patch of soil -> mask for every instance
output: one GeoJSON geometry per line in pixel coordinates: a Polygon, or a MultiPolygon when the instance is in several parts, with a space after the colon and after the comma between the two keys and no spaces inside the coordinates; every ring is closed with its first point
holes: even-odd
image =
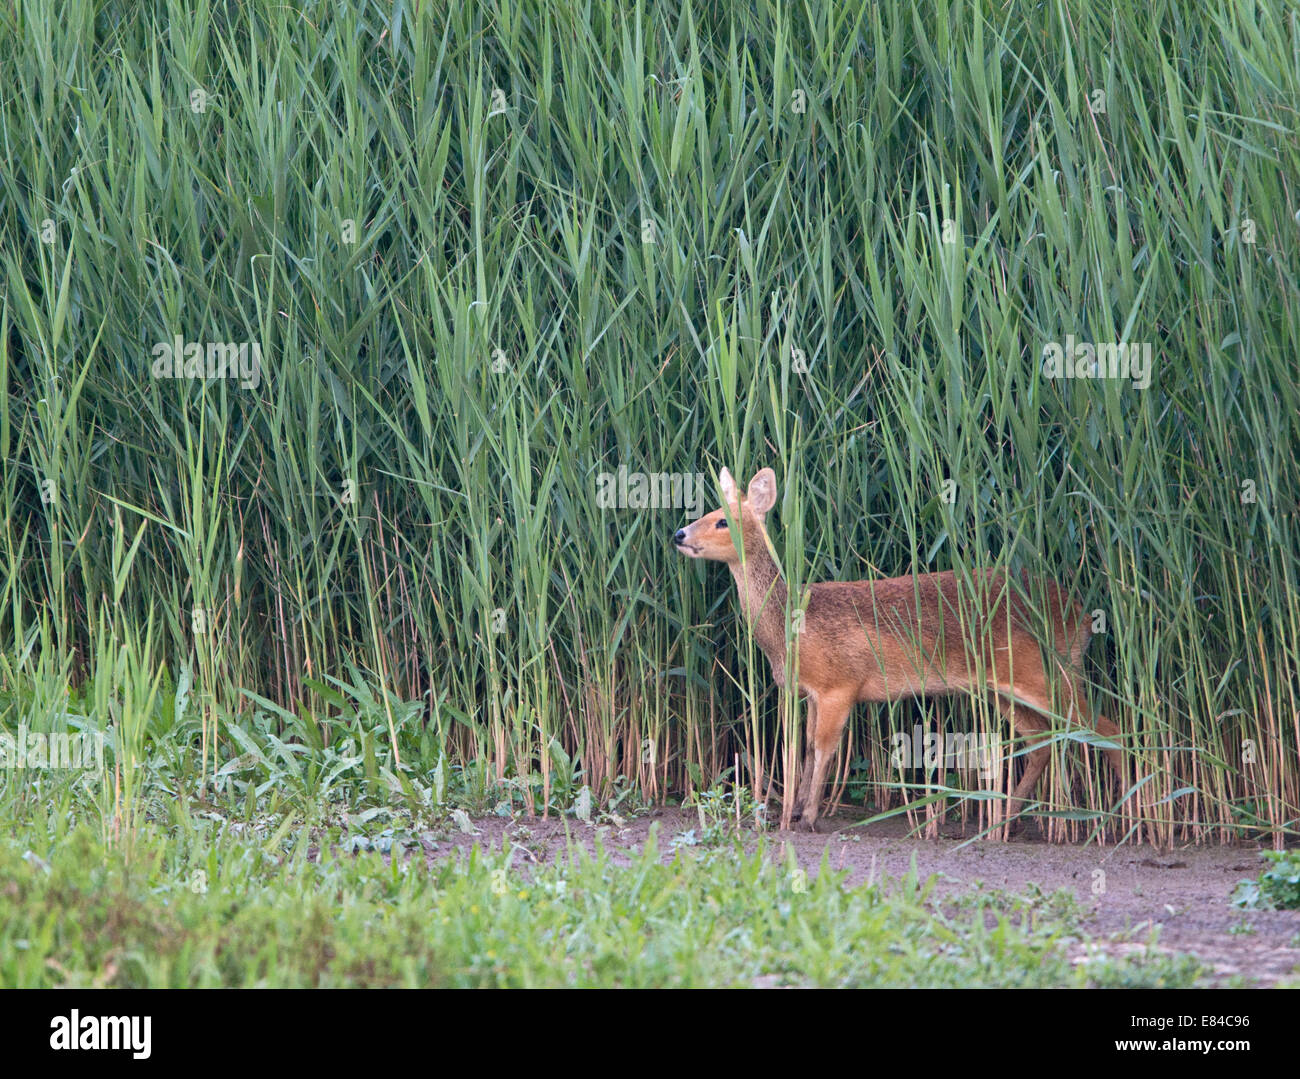
{"type": "MultiPolygon", "coordinates": [[[[1237,881],[1258,875],[1263,866],[1255,846],[1178,848],[1168,851],[1133,843],[1117,846],[1051,844],[1026,836],[1003,842],[984,839],[966,843],[960,827],[945,825],[943,839],[912,839],[902,818],[837,832],[861,818],[842,818],[819,821],[820,833],[769,832],[773,856],[783,858],[789,843],[807,873],[815,873],[826,851],[832,868],[847,871],[850,885],[906,875],[914,857],[919,878],[938,877],[932,896],[938,901],[994,888],[1017,896],[1038,888],[1047,893],[1068,888],[1087,912],[1079,927],[1092,939],[1091,948],[1119,955],[1147,943],[1156,929],[1159,949],[1195,955],[1212,972],[1211,981],[1221,984],[1235,977],[1263,986],[1300,981],[1300,912],[1244,911],[1230,904],[1237,881]]],[[[548,862],[564,854],[570,841],[592,851],[598,836],[613,862],[624,864],[643,847],[652,824],[658,823],[660,854],[666,862],[674,856],[673,836],[700,829],[695,812],[660,808],[618,825],[591,825],[571,819],[475,819],[475,834],[451,831],[426,856],[430,862],[468,852],[473,845],[499,850],[507,836],[516,849],[515,866],[548,862]]]]}

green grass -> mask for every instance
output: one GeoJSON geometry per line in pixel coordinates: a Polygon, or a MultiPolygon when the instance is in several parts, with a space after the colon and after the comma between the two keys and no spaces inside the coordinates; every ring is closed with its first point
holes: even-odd
{"type": "Polygon", "coordinates": [[[714,986],[935,987],[1190,986],[1201,972],[1194,960],[1146,949],[1121,958],[1074,962],[1080,939],[1067,904],[1038,895],[988,918],[982,909],[947,914],[929,898],[932,884],[915,878],[849,889],[827,866],[807,877],[761,848],[751,855],[730,844],[701,856],[680,853],[663,865],[653,841],[626,866],[616,866],[602,848],[522,870],[514,851],[427,866],[418,850],[412,858],[341,854],[327,847],[320,861],[309,859],[307,834],[283,841],[206,822],[189,841],[142,841],[130,866],[102,863],[99,839],[83,829],[62,835],[41,856],[7,838],[0,845],[0,986],[211,987],[221,986],[688,987],[714,986]]]}
{"type": "MultiPolygon", "coordinates": [[[[1062,581],[1103,624],[1089,662],[1095,702],[1126,731],[1149,833],[1162,842],[1295,835],[1300,807],[1300,556],[1297,428],[1300,34],[1294,10],[1268,3],[1104,3],[632,4],[547,2],[260,5],[29,0],[0,13],[0,725],[105,731],[109,758],[97,784],[0,770],[0,813],[27,826],[63,807],[116,843],[199,796],[251,818],[333,794],[351,807],[446,805],[446,792],[541,813],[567,810],[585,786],[601,804],[707,791],[733,765],[761,802],[778,793],[799,720],[781,708],[720,574],[683,562],[666,543],[686,511],[599,507],[599,473],[778,469],[775,545],[791,582],[1001,565],[1062,581]],[[153,378],[154,345],[182,340],[258,343],[264,357],[258,385],[153,378]],[[1152,345],[1151,384],[1045,378],[1043,347],[1068,339],[1152,345]]],[[[914,724],[993,725],[987,711],[963,701],[858,714],[843,752],[865,763],[854,784],[878,810],[932,791],[925,778],[890,767],[887,733],[914,724]]],[[[1105,822],[1113,800],[1076,742],[1062,736],[1043,793],[1052,839],[1083,839],[1105,822]]]]}
{"type": "Polygon", "coordinates": [[[1244,880],[1239,883],[1233,898],[1234,905],[1247,909],[1286,910],[1300,909],[1300,852],[1293,850],[1280,851],[1262,851],[1261,856],[1267,863],[1256,880],[1244,880]]]}

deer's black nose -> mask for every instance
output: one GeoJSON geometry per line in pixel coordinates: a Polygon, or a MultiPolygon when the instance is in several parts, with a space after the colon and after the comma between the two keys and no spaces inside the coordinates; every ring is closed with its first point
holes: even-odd
{"type": "Polygon", "coordinates": [[[674,539],[674,543],[678,545],[682,544],[685,541],[686,533],[684,529],[679,529],[675,534],[674,539]]]}

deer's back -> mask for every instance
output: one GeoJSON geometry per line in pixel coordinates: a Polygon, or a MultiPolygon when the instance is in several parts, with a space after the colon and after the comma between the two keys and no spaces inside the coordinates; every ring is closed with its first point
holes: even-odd
{"type": "Polygon", "coordinates": [[[1045,605],[1042,613],[1035,612],[1001,571],[987,570],[963,583],[952,571],[878,580],[812,584],[799,643],[799,682],[822,693],[829,689],[852,693],[857,700],[886,700],[911,693],[924,694],[944,693],[965,688],[973,680],[1005,680],[1014,663],[1042,663],[1039,642],[1041,638],[1073,669],[1079,665],[1091,631],[1080,610],[1054,582],[1035,589],[1027,575],[1022,578],[1027,595],[1045,605]]]}

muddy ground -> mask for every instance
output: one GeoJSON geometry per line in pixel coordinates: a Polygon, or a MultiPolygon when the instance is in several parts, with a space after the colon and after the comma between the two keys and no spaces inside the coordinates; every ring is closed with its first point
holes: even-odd
{"type": "MultiPolygon", "coordinates": [[[[905,875],[914,856],[920,878],[937,875],[936,899],[968,893],[979,886],[1015,894],[1070,889],[1087,912],[1080,926],[1096,947],[1118,954],[1147,944],[1155,927],[1159,949],[1193,954],[1212,972],[1211,981],[1221,985],[1237,977],[1259,986],[1300,983],[1300,912],[1244,911],[1230,904],[1237,881],[1258,875],[1263,865],[1254,846],[1176,848],[1171,851],[1133,844],[1106,847],[1053,844],[1037,839],[1033,829],[1007,842],[984,840],[966,843],[958,825],[947,825],[942,839],[908,838],[906,822],[898,819],[836,832],[861,818],[843,817],[819,822],[819,834],[769,833],[773,855],[784,858],[784,843],[791,843],[805,871],[815,874],[825,851],[833,868],[848,871],[849,885],[905,875]]],[[[659,823],[659,846],[665,861],[674,857],[673,836],[700,828],[695,812],[666,809],[649,812],[619,826],[586,824],[573,820],[477,818],[474,833],[452,832],[426,853],[430,861],[466,852],[475,844],[498,850],[507,835],[518,850],[515,863],[548,862],[565,853],[567,836],[591,850],[598,835],[616,862],[643,846],[652,823],[659,823]]]]}

